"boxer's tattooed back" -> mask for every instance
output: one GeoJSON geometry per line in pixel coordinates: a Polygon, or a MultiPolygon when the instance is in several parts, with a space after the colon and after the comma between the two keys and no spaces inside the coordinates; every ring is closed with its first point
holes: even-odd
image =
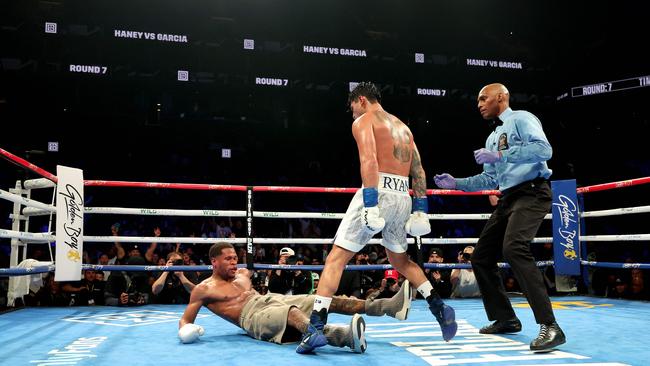
{"type": "Polygon", "coordinates": [[[377,111],[377,118],[387,121],[390,128],[391,135],[393,140],[393,156],[402,163],[407,163],[411,160],[412,150],[411,144],[412,138],[409,131],[401,121],[392,115],[385,112],[377,111]]]}

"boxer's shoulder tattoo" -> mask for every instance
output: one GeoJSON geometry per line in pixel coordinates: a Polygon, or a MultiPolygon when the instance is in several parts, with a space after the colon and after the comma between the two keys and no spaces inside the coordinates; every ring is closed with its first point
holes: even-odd
{"type": "Polygon", "coordinates": [[[390,125],[391,131],[391,135],[393,139],[394,148],[393,151],[393,156],[401,162],[406,164],[411,158],[411,136],[408,130],[401,126],[397,125],[391,121],[390,125]]]}

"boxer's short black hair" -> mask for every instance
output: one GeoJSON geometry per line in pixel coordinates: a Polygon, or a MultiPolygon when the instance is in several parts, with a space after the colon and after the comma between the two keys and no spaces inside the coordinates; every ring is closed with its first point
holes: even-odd
{"type": "Polygon", "coordinates": [[[370,82],[361,82],[349,93],[348,100],[348,104],[356,100],[362,95],[372,103],[381,102],[381,94],[378,87],[374,83],[370,82]]]}
{"type": "Polygon", "coordinates": [[[225,242],[221,242],[213,245],[211,247],[209,251],[209,258],[213,258],[217,257],[222,254],[223,249],[229,248],[234,249],[233,245],[229,243],[225,242]]]}

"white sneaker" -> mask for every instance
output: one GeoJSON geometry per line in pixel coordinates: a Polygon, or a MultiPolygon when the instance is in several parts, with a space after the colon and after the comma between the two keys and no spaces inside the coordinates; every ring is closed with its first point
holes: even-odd
{"type": "Polygon", "coordinates": [[[352,318],[350,325],[350,332],[351,336],[350,347],[353,352],[358,353],[364,353],[367,347],[367,343],[365,337],[365,332],[366,326],[365,321],[361,315],[355,314],[352,318]]]}

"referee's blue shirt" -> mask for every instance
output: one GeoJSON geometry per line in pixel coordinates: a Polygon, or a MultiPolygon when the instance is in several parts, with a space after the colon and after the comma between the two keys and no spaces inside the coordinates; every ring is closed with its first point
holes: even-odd
{"type": "Polygon", "coordinates": [[[547,179],[551,176],[552,172],[548,167],[546,161],[552,157],[552,148],[543,131],[541,123],[537,117],[531,113],[521,110],[514,111],[508,107],[498,117],[503,123],[499,126],[488,136],[485,148],[492,151],[501,151],[502,159],[496,163],[488,164],[483,164],[483,172],[474,176],[456,179],[456,188],[465,191],[474,191],[494,189],[505,190],[523,182],[532,180],[541,177],[547,179]]]}

